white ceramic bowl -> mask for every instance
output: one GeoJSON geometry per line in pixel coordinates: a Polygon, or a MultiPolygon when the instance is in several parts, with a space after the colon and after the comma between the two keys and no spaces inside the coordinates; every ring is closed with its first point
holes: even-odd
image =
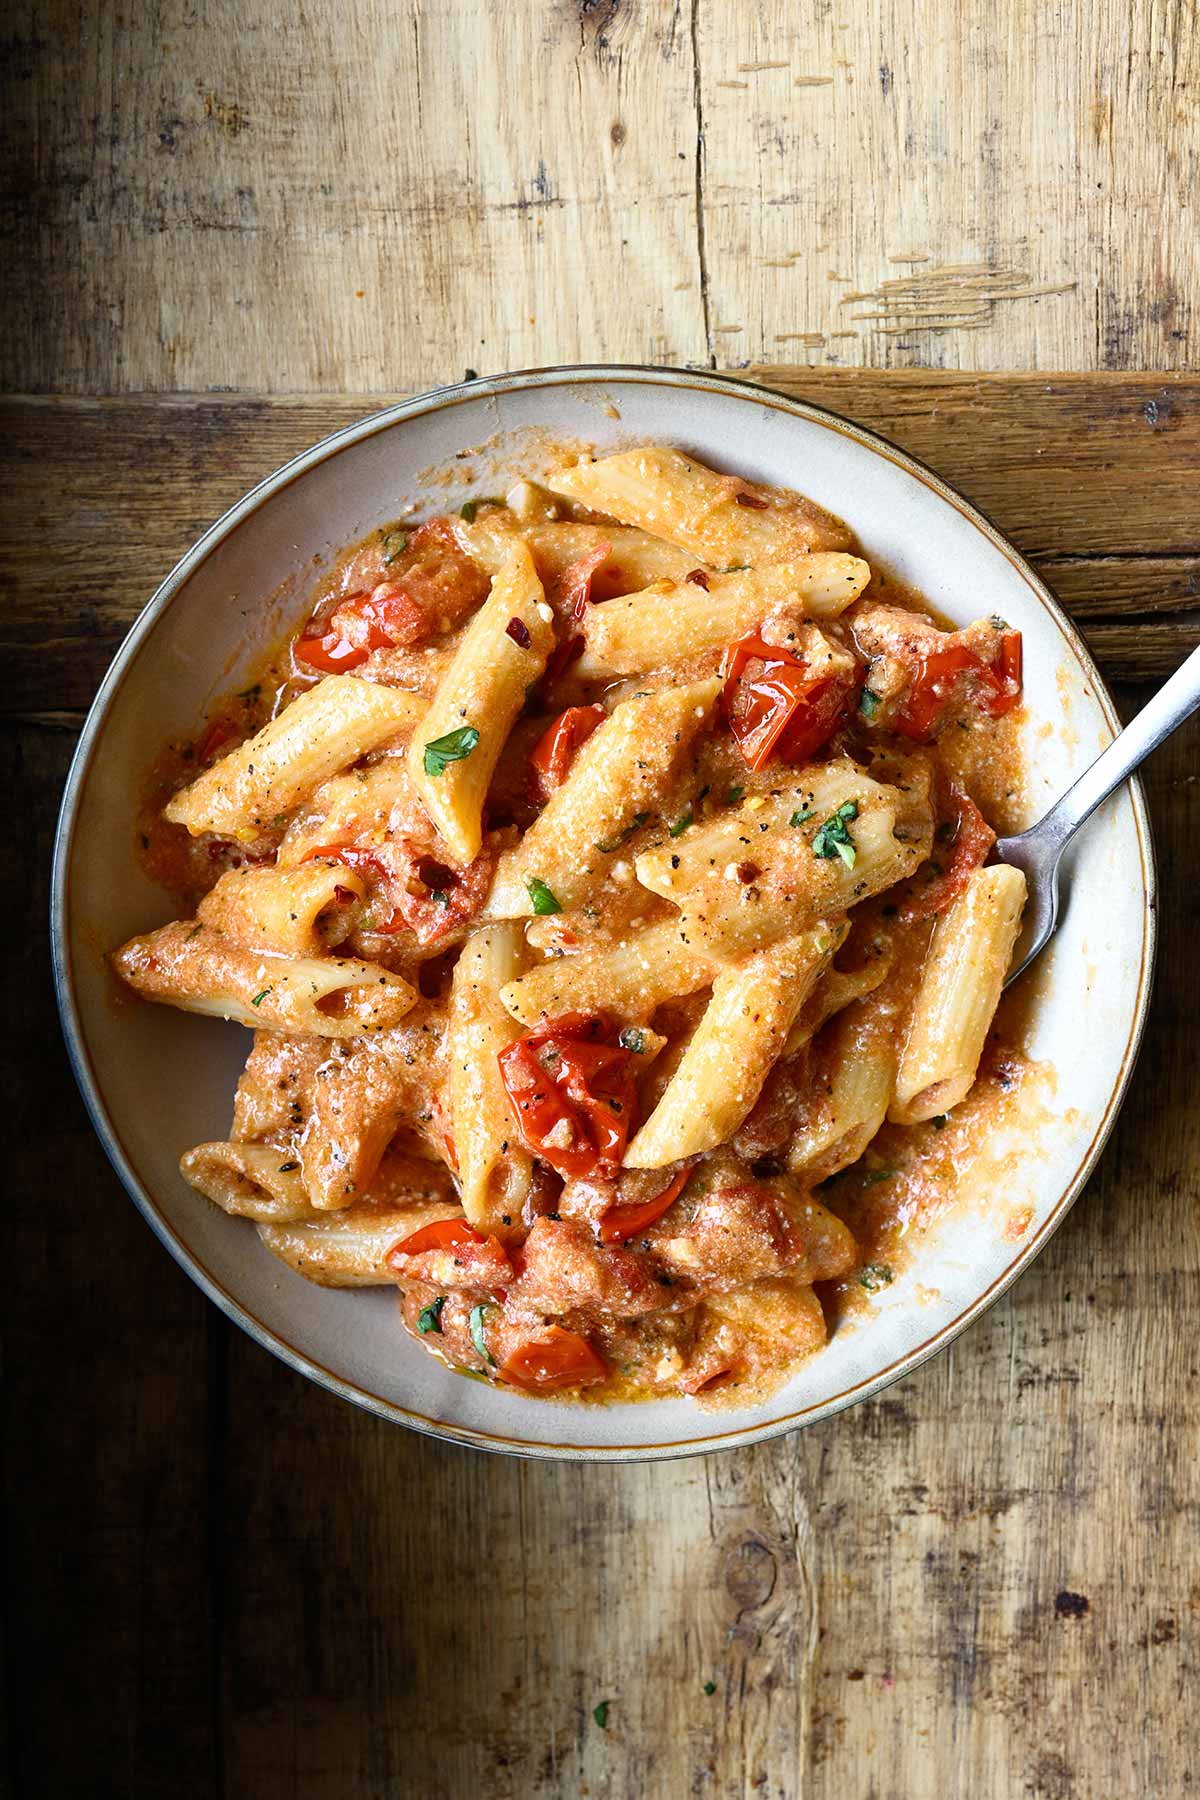
{"type": "Polygon", "coordinates": [[[1079,842],[1057,940],[1034,973],[1030,1053],[1054,1066],[1053,1092],[1035,1091],[1007,1142],[1002,1189],[959,1202],[862,1320],[844,1329],[764,1405],[709,1411],[683,1399],[605,1408],[534,1399],[455,1376],[406,1337],[391,1291],[335,1292],[305,1284],[262,1250],[250,1224],[229,1219],[186,1187],[176,1165],[185,1147],[225,1135],[246,1040],[240,1027],[142,1004],[116,1005],[101,951],[170,917],[169,900],[141,874],[135,852],[134,796],[161,742],[198,722],[303,604],[318,564],[415,500],[443,510],[466,495],[436,478],[465,446],[488,446],[471,460],[480,493],[544,455],[549,440],[668,441],[751,478],[795,487],[848,521],[864,546],[958,623],[996,612],[1024,631],[1031,821],[1095,756],[1117,726],[1111,704],[1081,641],[1036,576],[988,521],[929,471],[879,438],[831,414],[739,381],[687,371],[588,367],[520,373],[441,390],[380,413],[326,440],[259,484],[197,543],[159,588],[123,644],[91,711],[68,782],[56,848],[53,911],[55,971],[66,1038],[84,1097],[108,1155],[149,1224],[207,1294],[253,1337],[307,1375],[383,1416],[460,1443],[529,1455],[611,1459],[659,1458],[749,1443],[824,1417],[906,1373],[949,1342],[1025,1268],[1063,1218],[1094,1165],[1127,1084],[1145,1017],[1153,951],[1153,866],[1144,799],[1135,783],[1105,805],[1079,842]]]}

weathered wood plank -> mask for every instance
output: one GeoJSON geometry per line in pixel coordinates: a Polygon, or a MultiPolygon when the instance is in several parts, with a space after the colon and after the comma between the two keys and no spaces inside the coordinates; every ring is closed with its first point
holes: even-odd
{"type": "Polygon", "coordinates": [[[19,802],[5,809],[0,850],[9,876],[2,980],[9,1023],[0,1055],[7,1124],[5,1223],[7,1254],[3,1319],[6,1621],[9,1791],[15,1795],[101,1793],[153,1800],[165,1793],[200,1800],[214,1794],[220,1742],[213,1700],[213,1584],[219,1579],[222,1518],[210,1510],[210,1443],[219,1436],[211,1373],[226,1327],[140,1221],[103,1156],[65,1063],[50,986],[45,930],[48,866],[59,793],[74,742],[69,731],[0,727],[0,780],[19,802]]]}
{"type": "Polygon", "coordinates": [[[1195,364],[1200,259],[1163,253],[1163,245],[1193,244],[1200,115],[1189,98],[1200,71],[1200,24],[1195,9],[1140,0],[1118,7],[1069,4],[1052,12],[947,0],[834,8],[747,7],[730,0],[706,0],[695,9],[704,150],[702,176],[711,342],[720,362],[799,360],[828,366],[1061,369],[1184,368],[1195,364]]]}
{"type": "Polygon", "coordinates": [[[461,378],[465,366],[493,369],[606,354],[637,361],[706,355],[696,222],[694,72],[686,16],[676,7],[481,7],[454,0],[404,7],[284,8],[227,0],[196,7],[159,0],[117,11],[97,0],[33,8],[24,0],[11,23],[9,193],[0,233],[12,293],[0,319],[0,388],[75,392],[156,389],[378,390],[461,378]]]}
{"type": "MultiPolygon", "coordinates": [[[[1200,377],[966,377],[913,371],[900,376],[776,369],[758,372],[778,388],[816,401],[880,431],[928,462],[1009,530],[1077,618],[1107,674],[1114,679],[1146,678],[1167,673],[1200,638],[1200,514],[1195,503],[1195,472],[1200,463],[1200,377]]],[[[11,712],[86,706],[126,629],[169,567],[212,520],[266,473],[318,438],[374,408],[367,398],[174,397],[100,401],[20,399],[0,403],[0,477],[13,527],[0,553],[1,647],[7,677],[0,706],[11,712]]]]}
{"type": "Polygon", "coordinates": [[[558,0],[552,7],[481,7],[451,0],[402,7],[270,8],[259,0],[151,1],[136,7],[18,1],[7,24],[5,194],[0,233],[11,297],[0,318],[0,388],[75,392],[198,389],[366,391],[424,387],[462,373],[596,357],[742,365],[755,359],[888,367],[1194,367],[1200,280],[1191,210],[1198,176],[1200,31],[1194,7],[1149,1],[1051,12],[933,0],[919,14],[886,1],[848,9],[745,6],[729,0],[637,7],[614,0],[558,0]]]}

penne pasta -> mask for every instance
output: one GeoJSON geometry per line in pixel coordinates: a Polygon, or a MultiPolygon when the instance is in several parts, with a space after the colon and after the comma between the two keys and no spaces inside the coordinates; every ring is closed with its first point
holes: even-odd
{"type": "Polygon", "coordinates": [[[911,1124],[943,1114],[963,1099],[973,1084],[987,1033],[994,1016],[1019,930],[1026,897],[1026,880],[1021,870],[1004,865],[979,869],[970,876],[962,894],[937,921],[928,950],[896,1082],[895,1098],[888,1116],[896,1123],[911,1124]]]}
{"type": "Polygon", "coordinates": [[[558,788],[518,846],[501,858],[485,914],[491,918],[523,917],[538,910],[534,895],[547,888],[557,908],[576,904],[603,880],[627,832],[648,818],[688,754],[694,738],[710,719],[722,684],[714,678],[684,687],[663,688],[623,701],[579,750],[566,782],[558,788]]]}
{"type": "Polygon", "coordinates": [[[415,724],[424,710],[424,704],[401,689],[377,685],[349,675],[331,675],[303,693],[250,739],[222,758],[168,803],[164,816],[196,835],[208,831],[246,842],[260,836],[328,778],[415,724]]]}
{"type": "Polygon", "coordinates": [[[454,858],[462,865],[470,863],[481,849],[483,800],[508,733],[525,703],[528,687],[539,678],[554,644],[553,619],[527,547],[520,543],[494,580],[490,597],[471,622],[410,746],[409,771],[413,786],[454,858]]]}
{"type": "Polygon", "coordinates": [[[303,957],[318,957],[343,940],[355,926],[364,889],[363,880],[348,869],[326,863],[293,868],[257,867],[228,871],[197,907],[197,920],[251,950],[303,957]]]}
{"type": "MultiPolygon", "coordinates": [[[[143,998],[241,1022],[254,1032],[227,1134],[187,1150],[180,1172],[200,1196],[255,1225],[264,1249],[306,1279],[336,1287],[396,1285],[402,1329],[446,1364],[532,1396],[588,1387],[597,1398],[763,1392],[821,1345],[844,1290],[813,1292],[886,1250],[964,1146],[906,1125],[945,1110],[971,1086],[1019,921],[1023,884],[1011,869],[982,869],[995,831],[979,806],[1023,791],[1008,714],[1021,698],[1021,634],[994,618],[947,633],[899,583],[872,574],[842,523],[802,496],[713,470],[680,448],[649,444],[504,484],[505,498],[469,498],[457,516],[405,516],[346,549],[312,594],[306,622],[251,689],[220,704],[191,756],[198,776],[143,835],[148,875],[178,884],[185,918],[133,939],[112,955],[114,971],[143,998]],[[862,1177],[905,1171],[860,1203],[848,1177],[838,1208],[870,1229],[870,1248],[809,1191],[873,1147],[862,1177]],[[234,720],[270,715],[271,723],[207,768],[234,720]]],[[[972,1109],[972,1142],[1000,1105],[989,1084],[972,1109]]]]}
{"type": "Polygon", "coordinates": [[[658,1168],[710,1149],[730,1138],[749,1113],[802,1005],[836,949],[836,937],[828,929],[821,927],[758,952],[717,976],[709,1005],[673,1077],[655,1109],[630,1144],[623,1162],[630,1168],[658,1168]]]}
{"type": "Polygon", "coordinates": [[[685,941],[674,921],[646,927],[615,945],[567,956],[557,956],[508,982],[501,991],[502,1004],[525,1025],[566,1012],[610,1011],[625,1020],[646,1021],[657,1006],[667,1000],[691,993],[709,984],[720,965],[685,941]]]}
{"type": "Polygon", "coordinates": [[[497,1055],[519,1035],[501,1001],[501,990],[521,967],[523,940],[519,925],[505,923],[482,927],[467,940],[456,965],[450,995],[447,1050],[451,1123],[464,1213],[474,1227],[496,1231],[519,1217],[530,1186],[532,1159],[525,1148],[501,1078],[497,1055]]]}
{"type": "Polygon", "coordinates": [[[914,872],[931,847],[932,816],[927,808],[922,817],[914,796],[874,781],[846,759],[792,773],[767,795],[758,795],[684,831],[672,844],[641,853],[635,863],[639,883],[680,907],[680,927],[688,940],[713,956],[736,955],[804,929],[818,918],[832,918],[914,872]]]}
{"type": "Polygon", "coordinates": [[[254,952],[207,926],[177,922],[129,942],[112,958],[117,974],[146,999],[235,1021],[246,1026],[327,1038],[343,1038],[383,1030],[403,1017],[416,1000],[415,990],[401,977],[375,965],[348,958],[279,957],[254,952]]]}
{"type": "Polygon", "coordinates": [[[818,553],[789,563],[767,564],[736,573],[706,577],[702,580],[660,580],[645,589],[588,608],[583,623],[586,650],[592,665],[621,673],[633,673],[727,644],[758,628],[767,617],[833,618],[855,600],[870,578],[870,566],[860,558],[840,553],[818,553]]]}
{"type": "Polygon", "coordinates": [[[769,561],[783,561],[817,550],[845,550],[851,537],[842,522],[807,500],[734,477],[721,475],[679,450],[652,446],[623,452],[598,460],[585,460],[552,476],[548,484],[553,491],[589,508],[669,540],[718,568],[769,561]]]}

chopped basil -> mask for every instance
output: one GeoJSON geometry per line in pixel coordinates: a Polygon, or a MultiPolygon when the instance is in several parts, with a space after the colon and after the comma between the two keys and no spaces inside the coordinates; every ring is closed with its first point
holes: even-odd
{"type": "Polygon", "coordinates": [[[644,1055],[645,1047],[645,1034],[643,1030],[633,1027],[628,1027],[621,1030],[618,1040],[621,1047],[636,1055],[644,1055]]]}
{"type": "Polygon", "coordinates": [[[546,916],[560,913],[562,909],[560,902],[546,883],[536,876],[527,878],[526,885],[534,914],[538,916],[546,916]]]}
{"type": "Polygon", "coordinates": [[[475,1348],[490,1366],[495,1367],[496,1363],[488,1348],[484,1334],[484,1316],[488,1308],[488,1303],[480,1303],[472,1308],[469,1317],[470,1334],[475,1348]]]}
{"type": "Polygon", "coordinates": [[[679,837],[694,821],[694,808],[690,805],[677,821],[669,827],[669,834],[672,839],[679,837]]]}
{"type": "Polygon", "coordinates": [[[703,1691],[706,1696],[712,1696],[716,1691],[716,1684],[711,1680],[706,1680],[703,1685],[703,1691]]]}
{"type": "Polygon", "coordinates": [[[467,500],[460,508],[460,517],[468,524],[473,523],[476,517],[478,503],[474,500],[467,500]]]}
{"type": "Polygon", "coordinates": [[[848,822],[856,818],[858,814],[858,802],[852,799],[844,803],[824,822],[812,841],[811,849],[818,858],[831,860],[836,856],[840,858],[847,868],[853,868],[856,860],[856,850],[848,829],[848,822]]]}
{"type": "Polygon", "coordinates": [[[440,1294],[419,1313],[417,1321],[417,1330],[423,1335],[430,1333],[442,1334],[441,1317],[442,1311],[446,1303],[446,1296],[440,1294]]]}
{"type": "Polygon", "coordinates": [[[408,534],[406,530],[393,529],[383,533],[381,541],[384,554],[384,561],[389,565],[407,550],[408,544],[408,534]]]}
{"type": "Polygon", "coordinates": [[[638,830],[645,825],[651,816],[649,812],[638,812],[633,818],[629,825],[613,839],[605,842],[597,841],[594,847],[604,854],[610,854],[614,852],[638,830]]]}
{"type": "Polygon", "coordinates": [[[861,1179],[861,1186],[864,1188],[878,1184],[891,1179],[898,1172],[894,1166],[867,1172],[861,1179]]]}
{"type": "Polygon", "coordinates": [[[444,908],[448,908],[449,904],[449,897],[446,891],[441,889],[433,889],[430,894],[430,902],[444,908]]]}
{"type": "Polygon", "coordinates": [[[256,995],[252,1001],[252,1005],[257,1008],[272,990],[269,986],[256,995]]]}
{"type": "Polygon", "coordinates": [[[859,1278],[860,1284],[869,1292],[875,1292],[891,1283],[894,1278],[892,1268],[885,1263],[868,1264],[860,1271],[859,1278]]]}
{"type": "Polygon", "coordinates": [[[789,823],[791,827],[799,827],[812,819],[815,815],[814,809],[809,807],[794,811],[790,818],[789,823]]]}
{"type": "Polygon", "coordinates": [[[876,716],[881,704],[881,697],[868,687],[864,687],[861,692],[860,699],[860,711],[866,719],[871,720],[876,716]]]}
{"type": "Polygon", "coordinates": [[[463,760],[470,755],[479,743],[481,733],[473,726],[463,726],[426,744],[424,750],[423,764],[425,773],[431,777],[439,777],[450,763],[463,760]]]}
{"type": "Polygon", "coordinates": [[[726,798],[726,804],[732,806],[737,805],[744,796],[745,790],[743,786],[732,786],[728,791],[726,798]]]}
{"type": "Polygon", "coordinates": [[[947,1115],[944,1114],[933,1117],[930,1121],[934,1128],[940,1131],[945,1128],[948,1122],[947,1115]]]}
{"type": "Polygon", "coordinates": [[[610,1702],[606,1700],[599,1703],[593,1710],[593,1718],[597,1726],[602,1729],[606,1727],[610,1702]]]}

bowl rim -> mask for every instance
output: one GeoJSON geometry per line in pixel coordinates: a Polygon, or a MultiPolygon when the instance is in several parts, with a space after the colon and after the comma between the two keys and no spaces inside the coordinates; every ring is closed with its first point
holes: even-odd
{"type": "MultiPolygon", "coordinates": [[[[408,419],[510,391],[584,384],[699,388],[720,398],[752,401],[833,430],[900,467],[967,519],[1004,556],[1051,618],[1080,665],[1111,731],[1122,729],[1110,695],[1080,634],[1033,568],[985,514],[928,466],[884,437],[819,404],[789,396],[745,377],[715,371],[636,364],[580,364],[518,370],[440,387],[380,409],[316,442],[265,477],[222,514],[180,558],[143,607],[112,660],[85,720],[65,783],[53,848],[50,912],[53,983],[69,1060],[93,1127],[118,1177],[156,1236],[207,1297],[252,1339],[299,1373],[375,1415],[453,1444],[526,1458],[613,1463],[666,1460],[759,1443],[826,1419],[910,1374],[954,1341],[1020,1277],[1060,1227],[1098,1160],[1126,1093],[1144,1034],[1157,946],[1157,877],[1148,811],[1141,779],[1135,776],[1127,783],[1139,848],[1143,909],[1142,953],[1132,1022],[1118,1074],[1100,1121],[1070,1180],[1042,1224],[987,1288],[920,1344],[836,1395],[752,1425],[657,1443],[625,1445],[563,1443],[489,1432],[436,1419],[374,1394],[318,1362],[262,1322],[211,1273],[168,1223],[126,1151],[102,1096],[76,1002],[67,916],[68,882],[79,807],[111,705],[142,648],[192,574],[243,521],[315,466],[408,419]]],[[[696,1414],[697,1425],[720,1416],[696,1414]]]]}

